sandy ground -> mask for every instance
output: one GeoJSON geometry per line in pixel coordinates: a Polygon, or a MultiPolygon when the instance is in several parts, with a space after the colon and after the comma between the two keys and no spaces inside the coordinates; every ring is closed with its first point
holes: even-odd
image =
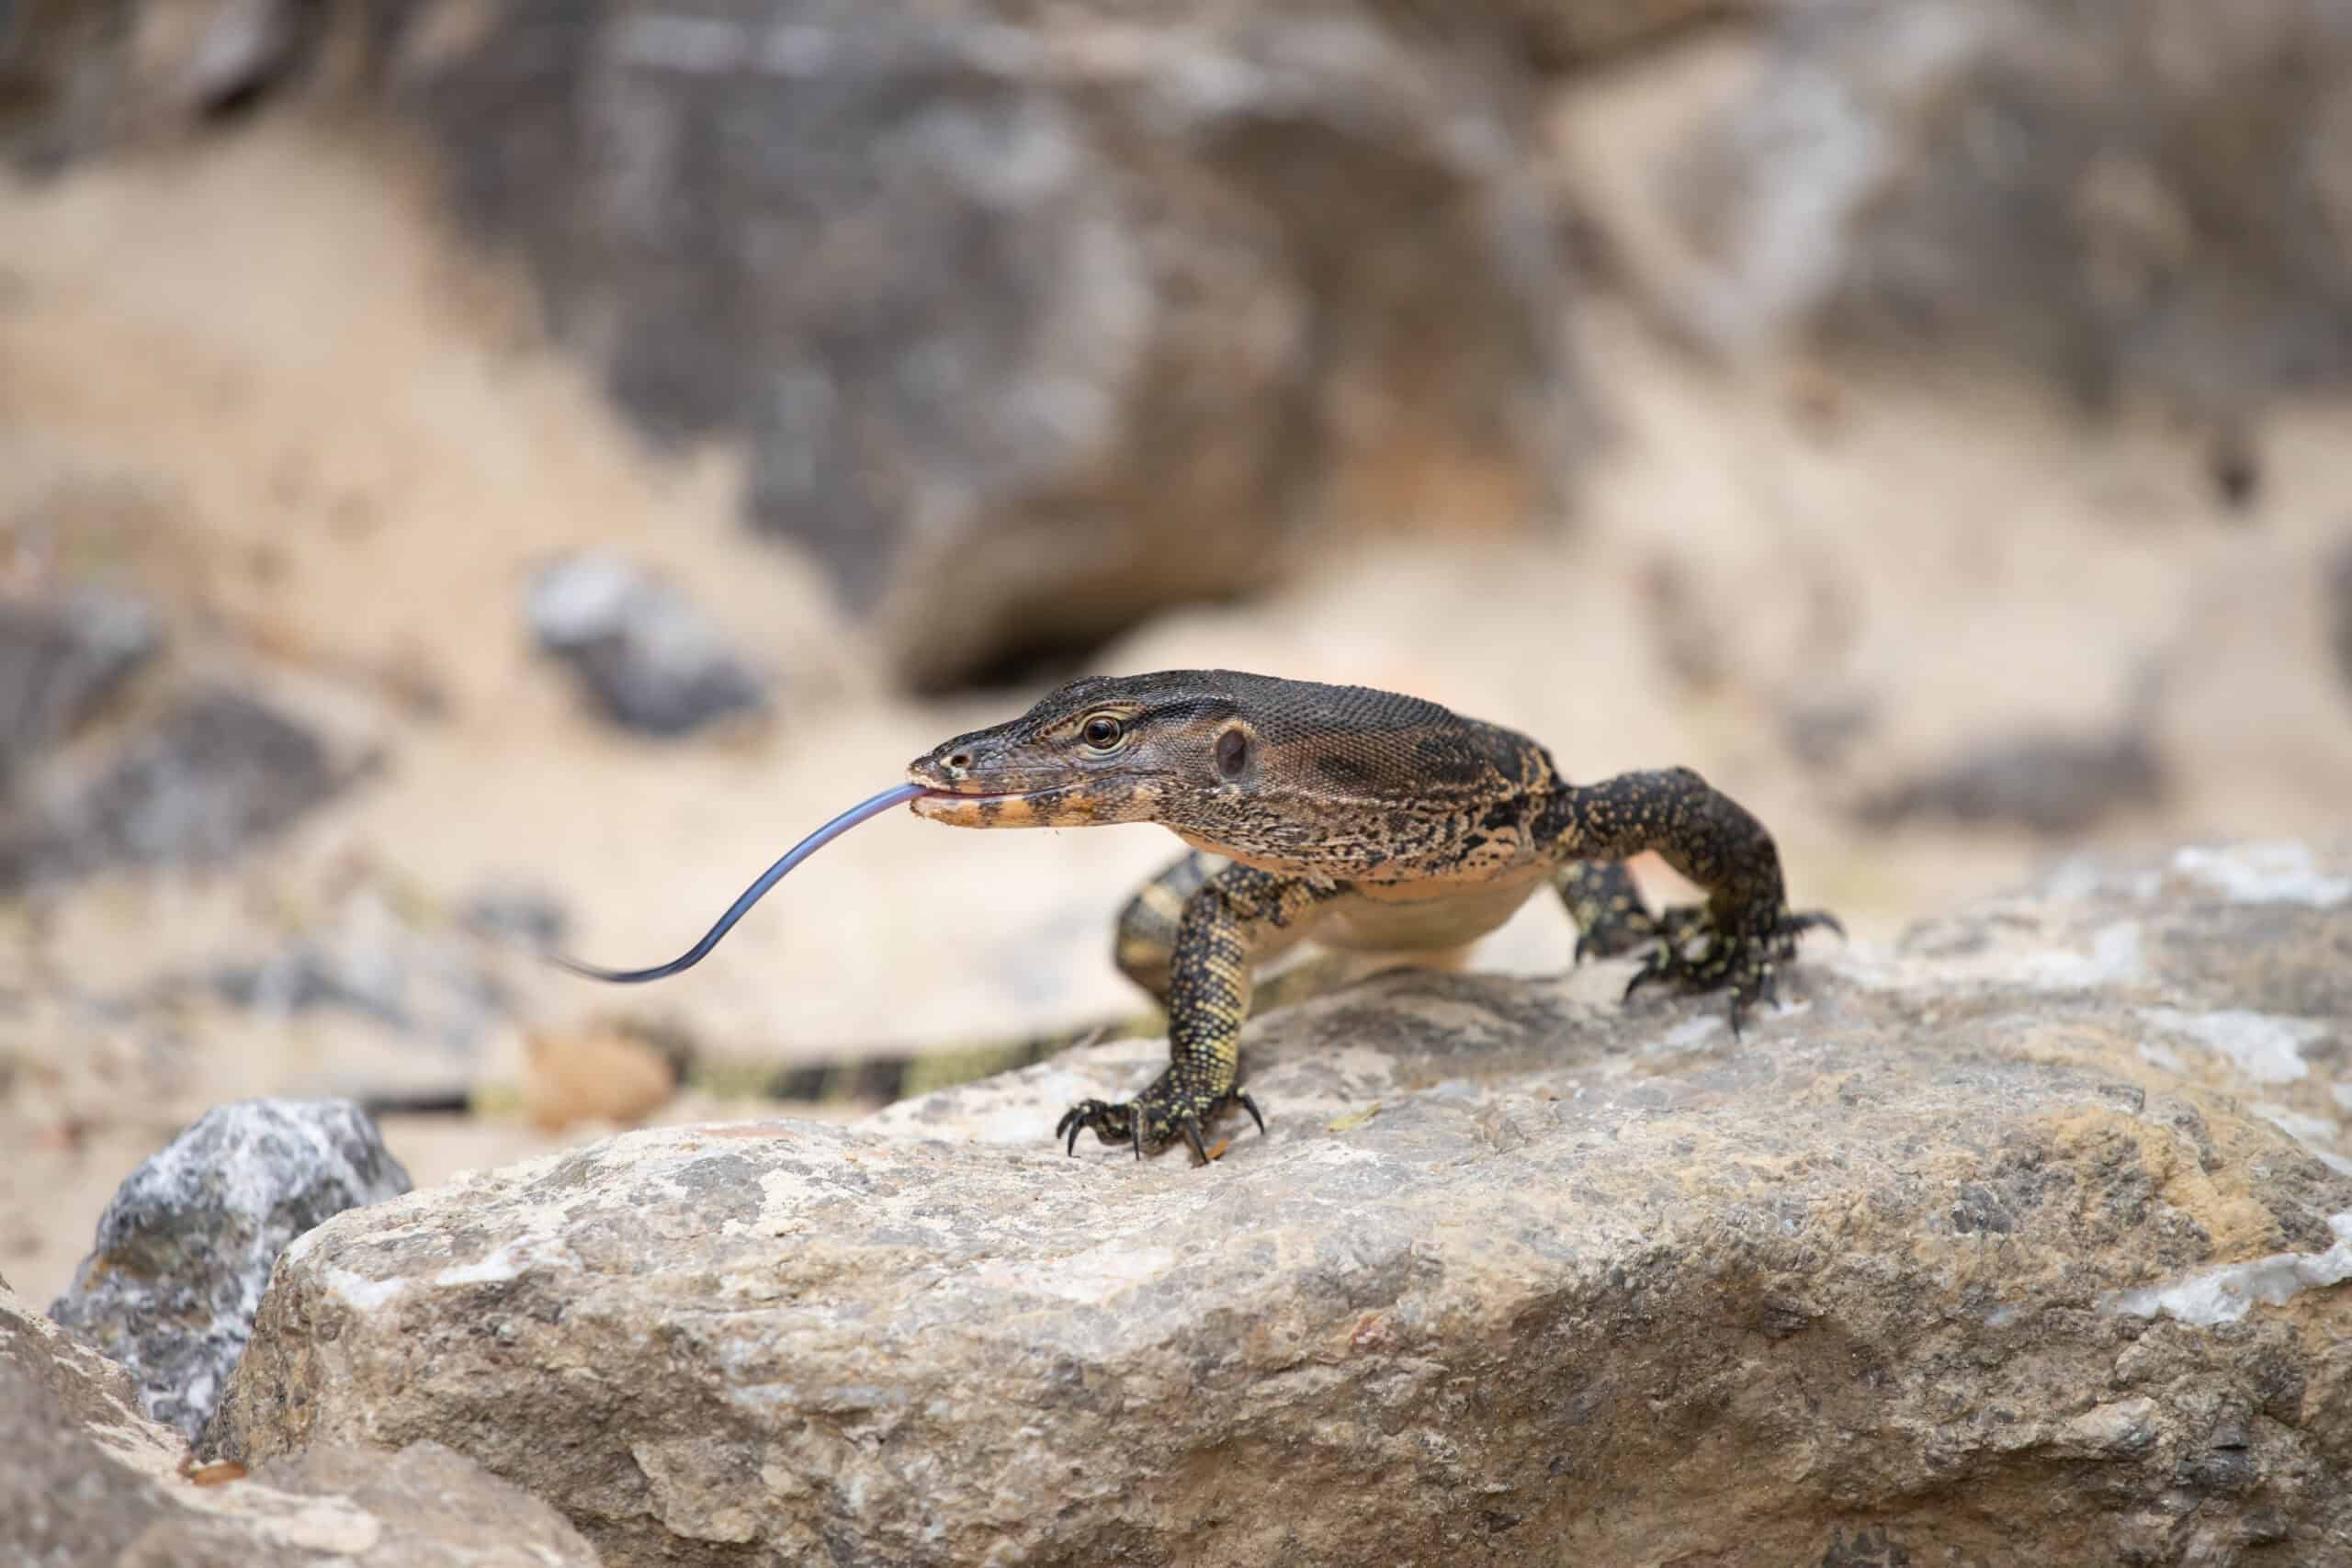
{"type": "MultiPolygon", "coordinates": [[[[37,1301],[64,1285],[120,1175],[204,1106],[227,1098],[513,1079],[532,1035],[561,1041],[631,1018],[684,1027],[708,1055],[778,1063],[1062,1026],[1135,1006],[1106,958],[1108,920],[1131,886],[1178,848],[1157,829],[976,835],[886,818],[828,850],[693,976],[622,994],[490,954],[517,998],[514,1021],[463,1046],[420,1043],[346,1016],[262,1013],[209,1003],[95,1011],[86,999],[259,952],[323,924],[374,920],[448,939],[450,910],[481,890],[543,889],[572,914],[572,947],[600,963],[648,963],[674,954],[783,846],[949,734],[1017,712],[1032,691],[915,704],[882,693],[807,566],[739,527],[726,455],[654,457],[629,437],[581,370],[539,344],[512,279],[447,242],[416,183],[388,176],[382,152],[268,124],[209,148],[0,195],[0,522],[17,547],[38,536],[170,605],[178,660],[232,671],[388,761],[376,780],[225,874],[108,878],[0,912],[0,1273],[37,1301]],[[560,549],[618,547],[667,571],[781,682],[774,721],[684,746],[640,742],[603,728],[526,639],[519,607],[531,571],[560,549]]],[[[2327,658],[2317,562],[2352,538],[2352,407],[2290,408],[2267,430],[2267,483],[2250,517],[2217,509],[2190,444],[2153,418],[2098,433],[2020,389],[1698,362],[1606,299],[1589,310],[1587,350],[1617,429],[1568,527],[1504,547],[1384,546],[1250,604],[1167,615],[1102,653],[1105,670],[1211,664],[1401,687],[1540,735],[1576,775],[1682,761],[1700,768],[1772,825],[1799,904],[1837,908],[1860,942],[1887,942],[1912,919],[2081,849],[2130,852],[2202,836],[2290,837],[2342,829],[2352,795],[2352,696],[2327,658]],[[2154,733],[2172,777],[2167,798],[2061,845],[2010,829],[1860,829],[1842,808],[1863,786],[2029,727],[2090,733],[2116,724],[2144,671],[2162,671],[2154,733]],[[1793,707],[1869,702],[1878,723],[1835,772],[1806,765],[1784,738],[1793,707]]],[[[387,1136],[421,1183],[598,1134],[492,1118],[393,1120],[387,1136]]],[[[1565,965],[1566,922],[1540,904],[1489,942],[1482,964],[1539,974],[1565,965]]],[[[741,1107],[689,1095],[663,1119],[736,1113],[741,1107]]]]}

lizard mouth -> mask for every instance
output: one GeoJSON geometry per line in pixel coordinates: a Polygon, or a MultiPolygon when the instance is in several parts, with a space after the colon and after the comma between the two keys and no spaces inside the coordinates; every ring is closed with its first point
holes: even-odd
{"type": "Polygon", "coordinates": [[[1102,798],[1085,784],[1063,783],[1049,786],[1026,789],[994,787],[981,781],[963,781],[947,788],[913,773],[910,777],[925,787],[908,803],[912,813],[931,820],[962,827],[1074,826],[1097,819],[1102,798]]]}

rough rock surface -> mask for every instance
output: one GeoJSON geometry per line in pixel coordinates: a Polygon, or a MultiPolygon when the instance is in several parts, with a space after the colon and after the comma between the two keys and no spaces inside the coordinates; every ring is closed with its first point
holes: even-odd
{"type": "Polygon", "coordinates": [[[565,558],[544,569],[532,584],[526,610],[539,647],[566,661],[608,716],[627,728],[660,737],[684,736],[728,716],[760,709],[766,702],[762,682],[729,650],[718,633],[673,588],[622,558],[597,555],[565,558]]]}
{"type": "Polygon", "coordinates": [[[621,401],[657,434],[745,437],[754,517],[811,547],[905,676],[948,683],[1008,657],[1096,642],[1162,604],[1257,589],[1313,540],[1361,527],[1513,527],[1550,507],[1573,436],[1566,277],[1528,143],[1529,75],[1480,20],[1413,28],[1374,3],[1046,8],[1012,0],[844,6],[816,0],[678,0],[664,5],[514,0],[397,51],[394,100],[446,147],[463,209],[530,259],[566,333],[603,359],[621,401]]]}
{"type": "Polygon", "coordinates": [[[2275,390],[2352,374],[2352,14],[2335,0],[1821,0],[1792,8],[1737,106],[1704,133],[1676,182],[1683,227],[1717,265],[1702,313],[1725,336],[1806,324],[1875,345],[1985,353],[2033,367],[2090,399],[2150,392],[2216,420],[2246,413],[2275,390]]]}
{"type": "Polygon", "coordinates": [[[330,1444],[247,1478],[220,1472],[180,1473],[185,1446],[175,1434],[136,1414],[128,1375],[0,1290],[0,1560],[17,1568],[593,1568],[597,1554],[556,1512],[439,1445],[421,1442],[393,1453],[330,1444]]]}
{"type": "Polygon", "coordinates": [[[2352,1191],[2324,1077],[2352,1045],[2352,844],[2317,859],[2293,845],[2201,851],[2137,872],[2068,866],[2048,889],[1936,923],[1895,953],[1831,953],[1794,972],[1792,1002],[1734,1042],[1713,1003],[1607,1003],[1623,964],[1549,984],[1467,976],[1395,975],[1261,1020],[1249,1037],[1249,1080],[1272,1119],[1207,1171],[1089,1145],[1067,1159],[1046,1134],[1064,1101],[1142,1082],[1158,1047],[1127,1042],[900,1106],[861,1128],[773,1122],[639,1132],[334,1220],[288,1250],[209,1441],[253,1460],[350,1437],[445,1442],[561,1507],[615,1563],[1364,1561],[2318,1562],[2352,1551],[2352,1191]]]}
{"type": "Polygon", "coordinates": [[[336,1213],[405,1194],[410,1178],[384,1148],[372,1119],[350,1102],[254,1100],[223,1105],[208,1113],[129,1176],[101,1218],[95,1248],[50,1314],[132,1371],[147,1415],[194,1438],[209,1418],[225,1381],[243,1351],[272,1268],[285,1246],[336,1213]]]}

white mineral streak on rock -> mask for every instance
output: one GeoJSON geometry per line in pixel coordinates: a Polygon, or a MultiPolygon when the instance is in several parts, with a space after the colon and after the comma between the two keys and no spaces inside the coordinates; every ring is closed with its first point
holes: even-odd
{"type": "Polygon", "coordinates": [[[2255,1103],[2252,1108],[2256,1113],[2298,1140],[2322,1153],[2340,1136],[2343,1129],[2338,1122],[2299,1111],[2285,1106],[2265,1101],[2255,1103]]]}
{"type": "Polygon", "coordinates": [[[2193,1273],[2168,1284],[2109,1293],[2100,1299],[2105,1310],[2142,1317],[2165,1314],[2203,1327],[2239,1321],[2256,1304],[2280,1305],[2304,1292],[2334,1286],[2352,1277],[2352,1212],[2331,1216],[2329,1224],[2336,1238],[2335,1245],[2320,1253],[2281,1253],[2242,1263],[2224,1265],[2193,1273]]]}
{"type": "Polygon", "coordinates": [[[2269,1084],[2295,1081],[2306,1077],[2309,1070],[2301,1049],[2326,1035],[2328,1026],[2313,1021],[2235,1010],[2193,1012],[2169,1008],[2139,1009],[2142,1018],[2160,1028],[2189,1038],[2233,1061],[2253,1082],[2269,1084]]]}
{"type": "Polygon", "coordinates": [[[2073,989],[2129,983],[2143,978],[2145,972],[2141,927],[2137,921],[2122,920],[2104,926],[2092,935],[2090,953],[2041,952],[2026,953],[2018,960],[2018,968],[2028,982],[2052,989],[2073,989]]]}
{"type": "Polygon", "coordinates": [[[2298,841],[2246,844],[2216,849],[2191,845],[2177,851],[2172,860],[2174,869],[2232,898],[2253,903],[2293,902],[2324,908],[2352,900],[2352,878],[2324,874],[2317,867],[2310,849],[2298,841]]]}

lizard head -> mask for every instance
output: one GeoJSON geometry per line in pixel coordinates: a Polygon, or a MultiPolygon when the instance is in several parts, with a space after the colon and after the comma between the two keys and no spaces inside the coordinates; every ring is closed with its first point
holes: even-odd
{"type": "Polygon", "coordinates": [[[951,739],[910,764],[908,778],[927,788],[911,805],[918,816],[967,827],[1058,827],[1159,820],[1173,803],[1220,785],[1219,746],[1227,759],[1249,746],[1234,699],[1198,671],[1120,678],[1089,677],[1052,692],[1017,719],[951,739]]]}
{"type": "Polygon", "coordinates": [[[1155,821],[1198,847],[1271,870],[1340,876],[1412,855],[1431,819],[1449,820],[1461,801],[1496,798],[1532,784],[1540,770],[1527,742],[1428,702],[1395,694],[1219,671],[1179,671],[1078,680],[1050,694],[1017,719],[951,739],[909,765],[909,780],[925,788],[910,809],[933,820],[967,827],[1052,827],[1155,821]]]}

